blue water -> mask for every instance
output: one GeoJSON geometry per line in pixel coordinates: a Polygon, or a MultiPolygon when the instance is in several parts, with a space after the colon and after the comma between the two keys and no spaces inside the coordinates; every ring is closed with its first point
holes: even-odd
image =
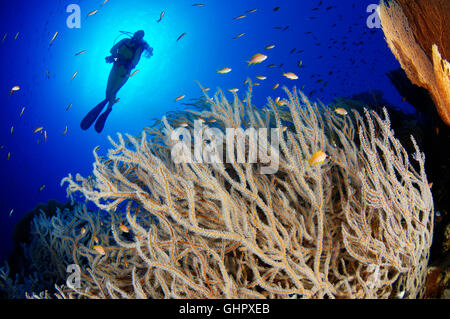
{"type": "Polygon", "coordinates": [[[399,66],[387,46],[381,29],[369,29],[366,23],[369,14],[365,8],[376,0],[340,1],[300,1],[290,0],[268,1],[254,0],[203,1],[205,7],[192,7],[194,1],[176,0],[111,0],[100,7],[103,0],[65,1],[35,1],[16,0],[0,2],[0,41],[7,35],[0,47],[0,146],[0,178],[1,182],[0,205],[0,262],[5,259],[12,246],[11,238],[13,227],[22,216],[38,204],[53,199],[66,202],[65,189],[60,186],[61,179],[71,173],[91,174],[93,158],[92,151],[99,144],[104,153],[108,148],[107,135],[114,136],[117,132],[137,134],[155,118],[161,118],[167,111],[183,109],[180,103],[202,96],[196,80],[206,87],[227,89],[238,88],[244,93],[243,81],[248,77],[268,76],[254,91],[254,103],[264,106],[267,97],[281,95],[280,89],[273,91],[272,86],[277,83],[300,87],[305,84],[305,93],[317,92],[311,97],[329,104],[335,96],[346,96],[365,91],[379,89],[390,103],[408,108],[386,77],[386,72],[399,66]],[[111,65],[104,60],[121,30],[134,32],[140,29],[146,30],[145,39],[155,51],[151,59],[142,58],[137,68],[141,71],[131,78],[118,94],[120,101],[114,107],[103,132],[99,134],[92,129],[85,131],[80,130],[80,121],[91,108],[104,99],[106,84],[111,65]],[[66,21],[69,15],[66,11],[68,4],[78,4],[81,9],[81,28],[67,28],[66,21]],[[265,53],[269,57],[264,63],[248,67],[246,62],[255,53],[265,53]],[[293,72],[299,75],[299,79],[294,82],[283,77],[282,72],[293,72]],[[42,125],[48,134],[46,143],[42,134],[34,134],[32,130],[42,125]],[[233,68],[229,74],[222,75],[215,72],[224,67],[233,68]],[[22,88],[10,96],[10,89],[17,84],[22,88]],[[187,95],[184,100],[177,103],[173,99],[183,94],[187,95]],[[283,68],[267,68],[272,63],[278,65],[284,63],[283,68]],[[58,35],[50,48],[49,43],[56,31],[58,35]],[[269,43],[277,46],[271,50],[264,49],[269,43]],[[100,9],[96,14],[85,18],[94,9],[100,9]],[[163,10],[165,14],[160,23],[156,22],[163,10]],[[246,33],[242,38],[232,39],[240,33],[246,33]],[[247,16],[242,19],[232,19],[242,14],[247,16]],[[288,26],[285,32],[275,28],[288,26]],[[177,42],[177,38],[185,31],[185,36],[177,42]],[[299,59],[303,64],[304,68],[298,69],[299,59]],[[253,13],[245,13],[254,8],[259,9],[253,13]],[[67,135],[61,135],[67,124],[67,135]],[[84,49],[86,53],[74,56],[84,49]],[[18,115],[26,107],[22,117],[18,115]],[[11,125],[15,129],[11,136],[11,125]]]}

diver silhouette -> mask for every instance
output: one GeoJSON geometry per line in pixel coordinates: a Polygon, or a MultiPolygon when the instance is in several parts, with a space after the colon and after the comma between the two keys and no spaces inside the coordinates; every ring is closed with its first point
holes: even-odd
{"type": "Polygon", "coordinates": [[[89,112],[82,121],[80,126],[83,130],[87,130],[95,121],[95,130],[99,133],[103,130],[106,120],[111,112],[116,100],[116,96],[118,92],[128,80],[131,72],[138,64],[143,52],[149,59],[153,54],[153,49],[143,39],[145,34],[143,30],[140,30],[135,33],[120,31],[122,34],[126,34],[133,37],[129,38],[123,39],[113,46],[110,51],[111,55],[105,58],[107,63],[114,63],[109,75],[106,92],[106,98],[89,112]],[[105,112],[100,115],[101,112],[108,103],[108,106],[105,112]]]}

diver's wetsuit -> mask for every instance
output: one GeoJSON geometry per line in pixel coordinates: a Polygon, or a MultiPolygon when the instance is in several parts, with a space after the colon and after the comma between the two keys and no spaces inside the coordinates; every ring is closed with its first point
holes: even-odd
{"type": "Polygon", "coordinates": [[[96,131],[100,133],[103,130],[105,122],[112,109],[115,102],[117,93],[120,89],[127,81],[131,72],[137,65],[145,48],[149,48],[147,43],[140,39],[131,38],[133,39],[123,39],[110,50],[111,56],[106,58],[106,62],[111,63],[115,62],[109,75],[106,93],[106,99],[100,103],[88,113],[81,123],[81,128],[86,131],[96,120],[95,127],[96,131]],[[99,117],[100,113],[107,104],[109,104],[105,112],[99,117]]]}

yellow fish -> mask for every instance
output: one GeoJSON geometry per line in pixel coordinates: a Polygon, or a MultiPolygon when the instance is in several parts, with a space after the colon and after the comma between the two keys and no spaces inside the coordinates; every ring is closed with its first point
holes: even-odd
{"type": "Polygon", "coordinates": [[[14,86],[10,91],[10,95],[14,94],[12,93],[19,90],[20,90],[20,86],[14,86]]]}
{"type": "Polygon", "coordinates": [[[337,108],[333,111],[336,113],[340,115],[346,115],[349,113],[343,108],[337,108]]]}
{"type": "Polygon", "coordinates": [[[175,100],[175,102],[179,101],[185,97],[184,93],[183,95],[178,96],[175,100]]]}
{"type": "Polygon", "coordinates": [[[63,136],[67,133],[68,129],[68,126],[66,125],[64,130],[62,134],[63,136]]]}
{"type": "Polygon", "coordinates": [[[129,230],[122,222],[119,227],[119,229],[123,231],[125,233],[129,233],[129,230]]]}
{"type": "Polygon", "coordinates": [[[246,15],[242,15],[238,16],[232,19],[236,20],[241,19],[242,19],[246,17],[246,15]]]}
{"type": "Polygon", "coordinates": [[[245,35],[245,33],[241,33],[239,34],[232,39],[235,39],[239,38],[245,35]]]}
{"type": "Polygon", "coordinates": [[[23,113],[24,113],[25,107],[23,107],[20,113],[20,117],[22,117],[23,113]]]}
{"type": "Polygon", "coordinates": [[[98,12],[98,9],[96,9],[92,11],[87,14],[87,17],[94,15],[98,12]]]}
{"type": "Polygon", "coordinates": [[[138,70],[140,69],[136,70],[129,76],[130,78],[137,74],[140,70],[138,70]]]}
{"type": "Polygon", "coordinates": [[[232,69],[228,67],[225,67],[221,69],[216,72],[220,74],[225,74],[231,72],[232,69]]]}
{"type": "Polygon", "coordinates": [[[83,226],[80,231],[80,234],[83,235],[86,231],[86,230],[83,226]]]}
{"type": "Polygon", "coordinates": [[[162,11],[160,15],[159,21],[158,19],[157,21],[158,23],[161,22],[161,21],[165,14],[165,11],[162,11]]]}
{"type": "Polygon", "coordinates": [[[56,38],[58,34],[58,32],[56,32],[52,38],[49,44],[49,46],[51,46],[53,42],[56,38]]]}
{"type": "Polygon", "coordinates": [[[43,128],[43,126],[39,126],[41,127],[37,127],[34,131],[34,133],[42,132],[43,128]]]}
{"type": "Polygon", "coordinates": [[[324,163],[324,162],[327,157],[326,153],[322,151],[316,151],[318,152],[314,153],[308,161],[309,162],[309,166],[314,165],[318,165],[324,163]]]}
{"type": "Polygon", "coordinates": [[[259,53],[253,55],[249,62],[248,60],[247,62],[249,66],[254,64],[261,63],[267,59],[267,56],[263,54],[259,53]]]}
{"type": "Polygon", "coordinates": [[[83,50],[75,54],[75,56],[78,56],[83,54],[88,51],[84,50],[83,50]]]}
{"type": "Polygon", "coordinates": [[[299,77],[295,74],[291,72],[288,72],[283,74],[286,78],[293,80],[297,80],[298,78],[299,77]]]}
{"type": "Polygon", "coordinates": [[[103,247],[99,245],[96,245],[92,248],[100,254],[102,255],[106,255],[106,253],[103,247]]]}
{"type": "Polygon", "coordinates": [[[278,88],[279,86],[279,85],[277,82],[273,87],[272,89],[274,90],[278,88]]]}
{"type": "Polygon", "coordinates": [[[71,82],[73,80],[78,73],[78,71],[76,71],[73,75],[71,79],[71,82]]]}

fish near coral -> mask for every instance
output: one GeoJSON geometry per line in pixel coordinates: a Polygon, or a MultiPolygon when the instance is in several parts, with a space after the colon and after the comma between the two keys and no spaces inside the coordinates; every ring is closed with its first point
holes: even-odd
{"type": "Polygon", "coordinates": [[[313,154],[309,160],[308,159],[309,166],[314,165],[318,165],[322,164],[326,160],[327,156],[325,152],[321,151],[317,151],[317,152],[313,154]]]}
{"type": "Polygon", "coordinates": [[[95,245],[94,247],[93,245],[93,249],[97,252],[102,255],[106,255],[106,253],[104,249],[101,245],[95,245]]]}

